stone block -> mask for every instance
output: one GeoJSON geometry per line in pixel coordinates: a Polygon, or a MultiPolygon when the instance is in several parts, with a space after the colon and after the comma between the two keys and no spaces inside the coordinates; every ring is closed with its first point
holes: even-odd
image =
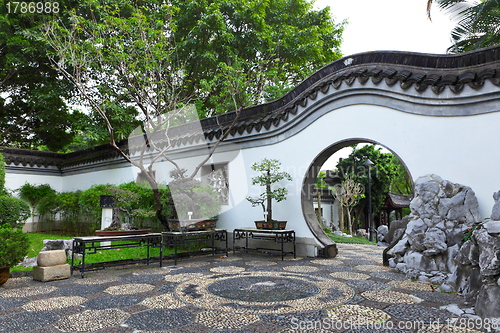
{"type": "Polygon", "coordinates": [[[71,273],[69,264],[65,264],[61,265],[53,266],[49,267],[45,267],[35,266],[33,269],[33,279],[38,281],[45,282],[57,280],[66,279],[70,277],[71,273]]]}
{"type": "Polygon", "coordinates": [[[484,224],[484,226],[489,234],[492,235],[496,235],[500,234],[500,221],[496,221],[490,220],[484,224]]]}
{"type": "Polygon", "coordinates": [[[54,250],[52,251],[46,251],[40,252],[37,258],[37,262],[38,266],[43,267],[50,267],[60,265],[64,265],[66,262],[66,254],[65,250],[54,250]]]}

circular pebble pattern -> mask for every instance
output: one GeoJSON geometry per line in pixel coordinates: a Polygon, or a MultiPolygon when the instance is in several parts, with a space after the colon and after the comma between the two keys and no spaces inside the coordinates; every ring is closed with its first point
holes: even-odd
{"type": "Polygon", "coordinates": [[[80,313],[63,318],[54,324],[55,327],[63,331],[91,332],[115,326],[127,319],[129,315],[126,313],[117,309],[106,309],[104,310],[90,310],[80,313]]]}
{"type": "Polygon", "coordinates": [[[428,291],[432,292],[433,290],[430,284],[427,283],[415,282],[409,280],[399,281],[395,280],[397,281],[392,281],[388,282],[389,285],[395,288],[405,289],[415,291],[428,291]]]}
{"type": "Polygon", "coordinates": [[[171,293],[167,293],[165,294],[144,299],[140,304],[141,304],[150,308],[165,309],[173,309],[181,307],[185,305],[185,304],[180,301],[171,293]]]}
{"type": "Polygon", "coordinates": [[[107,293],[108,293],[112,295],[129,295],[141,293],[150,291],[155,288],[154,287],[153,285],[145,284],[122,284],[124,285],[119,285],[110,287],[103,291],[107,293]]]}
{"type": "Polygon", "coordinates": [[[320,292],[320,289],[313,284],[302,280],[288,278],[260,277],[252,276],[254,277],[241,277],[216,281],[207,287],[207,291],[215,295],[228,299],[249,302],[279,302],[308,297],[312,296],[320,292]]]}
{"type": "Polygon", "coordinates": [[[428,307],[424,307],[419,305],[410,305],[396,304],[388,307],[383,310],[393,316],[399,319],[411,321],[412,320],[417,320],[421,321],[426,324],[439,321],[442,322],[446,322],[446,319],[450,318],[450,315],[442,311],[428,307]]]}
{"type": "MultiPolygon", "coordinates": [[[[176,289],[175,295],[183,302],[192,304],[198,307],[205,308],[211,310],[221,310],[233,313],[287,313],[301,311],[308,311],[327,308],[340,304],[350,299],[354,294],[351,288],[340,282],[331,279],[320,277],[314,277],[316,286],[321,291],[313,296],[299,299],[277,302],[262,302],[256,305],[250,304],[246,302],[238,300],[230,300],[212,294],[206,289],[215,282],[223,283],[225,280],[243,277],[246,278],[252,277],[281,279],[282,278],[289,278],[291,273],[271,272],[247,272],[243,275],[223,277],[206,277],[192,280],[181,283],[176,289]],[[331,288],[339,291],[340,296],[333,299],[329,297],[331,288]],[[322,302],[321,298],[328,299],[322,302]],[[190,292],[183,292],[186,290],[190,290],[190,292]],[[193,291],[192,286],[196,286],[193,291]]],[[[308,283],[308,279],[297,274],[292,278],[299,280],[303,283],[308,283]]]]}
{"type": "Polygon", "coordinates": [[[353,268],[360,271],[369,272],[384,272],[391,271],[391,268],[386,267],[377,265],[360,265],[353,267],[353,268]]]}
{"type": "Polygon", "coordinates": [[[57,288],[53,286],[41,286],[39,287],[33,287],[7,290],[1,293],[0,297],[6,298],[15,297],[25,297],[49,293],[54,291],[58,289],[57,288]]]}
{"type": "Polygon", "coordinates": [[[367,291],[360,294],[367,299],[372,301],[388,303],[407,304],[414,304],[420,302],[416,297],[398,292],[386,290],[381,291],[379,290],[375,290],[371,291],[367,291]]]}
{"type": "Polygon", "coordinates": [[[93,309],[121,308],[124,307],[135,305],[142,301],[142,298],[134,295],[117,295],[113,296],[110,296],[88,300],[83,306],[93,309]]]}
{"type": "Polygon", "coordinates": [[[327,311],[328,317],[334,320],[342,322],[358,323],[362,323],[369,324],[378,323],[389,320],[390,316],[383,311],[378,309],[366,307],[358,305],[353,305],[347,304],[345,305],[341,305],[327,311]]]}
{"type": "Polygon", "coordinates": [[[124,324],[138,330],[153,331],[164,331],[170,328],[188,324],[193,320],[193,316],[191,313],[181,309],[150,309],[152,310],[145,311],[131,315],[124,324]]]}
{"type": "Polygon", "coordinates": [[[72,306],[77,306],[86,302],[87,300],[86,298],[77,296],[72,297],[68,297],[62,296],[64,297],[59,297],[44,299],[33,301],[24,305],[21,307],[27,311],[44,311],[64,308],[72,306]]]}
{"type": "Polygon", "coordinates": [[[252,266],[272,266],[277,265],[277,263],[273,261],[261,261],[256,260],[252,261],[248,261],[244,263],[247,265],[252,266]]]}
{"type": "Polygon", "coordinates": [[[220,266],[218,267],[214,267],[209,270],[212,272],[226,274],[232,274],[239,273],[245,271],[245,268],[241,267],[233,266],[220,266]]]}
{"type": "Polygon", "coordinates": [[[330,273],[331,276],[335,278],[339,278],[349,280],[365,280],[370,278],[370,276],[366,274],[361,273],[349,272],[333,272],[335,273],[330,273]]]}
{"type": "Polygon", "coordinates": [[[196,279],[205,276],[204,274],[200,273],[179,273],[181,274],[169,275],[165,276],[164,280],[170,282],[181,282],[187,280],[196,279]]]}
{"type": "Polygon", "coordinates": [[[196,316],[196,320],[207,327],[223,329],[222,328],[236,329],[241,327],[247,325],[254,323],[260,320],[260,318],[258,315],[244,314],[216,311],[203,311],[196,316]]]}

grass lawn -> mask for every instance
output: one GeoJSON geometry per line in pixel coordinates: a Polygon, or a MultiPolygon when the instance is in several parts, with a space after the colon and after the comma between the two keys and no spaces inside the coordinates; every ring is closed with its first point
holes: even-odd
{"type": "Polygon", "coordinates": [[[328,230],[325,230],[325,232],[334,242],[339,243],[361,244],[376,245],[378,244],[375,242],[370,242],[368,239],[360,237],[355,236],[351,237],[346,237],[337,235],[332,233],[328,230]]]}
{"type": "MultiPolygon", "coordinates": [[[[99,251],[95,254],[87,255],[85,257],[85,264],[106,261],[112,261],[126,259],[146,258],[147,254],[147,247],[142,247],[138,248],[130,248],[99,251]]],[[[59,239],[72,239],[72,237],[47,234],[31,233],[27,233],[29,239],[30,245],[28,253],[28,258],[36,257],[42,248],[44,247],[43,240],[48,239],[56,240],[59,239]]],[[[178,253],[198,250],[204,246],[204,244],[190,243],[189,246],[179,247],[178,253]]],[[[10,269],[11,272],[22,271],[32,271],[33,267],[25,267],[21,264],[10,269]]],[[[150,256],[159,256],[160,250],[159,248],[152,249],[150,251],[150,256]]],[[[174,249],[170,249],[164,248],[163,252],[164,256],[174,253],[174,249]]],[[[71,265],[71,259],[66,262],[71,265]]],[[[79,259],[76,264],[80,263],[79,259]]]]}

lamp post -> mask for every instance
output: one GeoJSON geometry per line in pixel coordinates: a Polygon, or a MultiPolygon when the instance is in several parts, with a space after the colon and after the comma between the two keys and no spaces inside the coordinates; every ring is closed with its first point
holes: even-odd
{"type": "Polygon", "coordinates": [[[370,168],[374,163],[368,159],[362,164],[368,166],[368,192],[369,212],[369,241],[373,243],[373,229],[372,214],[371,195],[371,191],[370,168]]]}

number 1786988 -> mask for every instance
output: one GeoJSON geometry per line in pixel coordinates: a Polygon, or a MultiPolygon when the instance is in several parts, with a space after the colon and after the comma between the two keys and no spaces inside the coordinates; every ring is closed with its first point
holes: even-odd
{"type": "Polygon", "coordinates": [[[19,13],[23,14],[30,13],[34,14],[35,13],[41,14],[44,13],[46,14],[59,13],[60,9],[58,2],[7,2],[6,5],[8,13],[19,13]]]}

